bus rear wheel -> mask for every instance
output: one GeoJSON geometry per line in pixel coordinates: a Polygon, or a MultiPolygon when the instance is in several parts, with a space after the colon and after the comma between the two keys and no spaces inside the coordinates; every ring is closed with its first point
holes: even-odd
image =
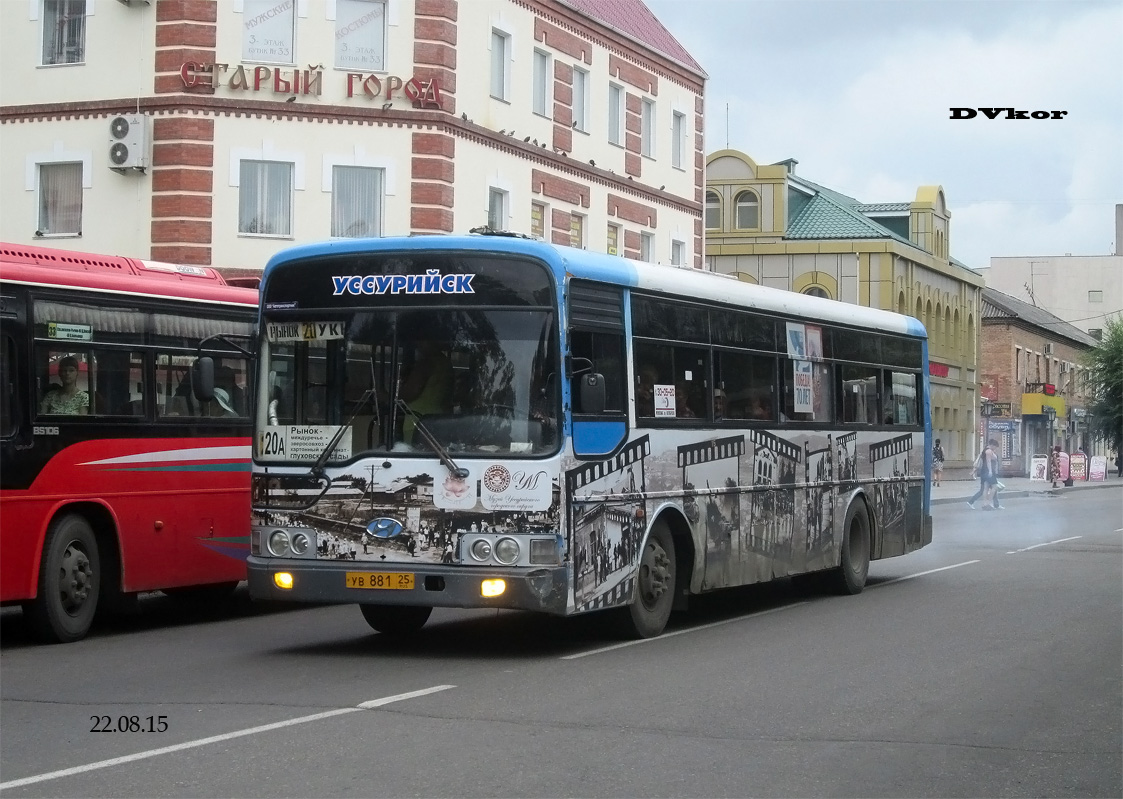
{"type": "Polygon", "coordinates": [[[673,604],[676,582],[676,569],[674,543],[669,529],[664,521],[657,521],[653,526],[643,551],[637,576],[634,601],[628,608],[630,632],[634,637],[643,638],[656,637],[662,633],[669,619],[673,604]]]}
{"type": "Polygon", "coordinates": [[[377,632],[389,635],[407,635],[419,631],[427,621],[432,611],[432,607],[361,604],[360,609],[365,620],[377,632]]]}
{"type": "Polygon", "coordinates": [[[95,614],[99,597],[102,577],[98,546],[92,529],[85,518],[77,514],[67,514],[53,521],[47,533],[40,567],[37,597],[24,605],[24,617],[32,637],[47,643],[66,643],[79,640],[87,634],[95,614]]]}
{"type": "Polygon", "coordinates": [[[870,522],[864,503],[856,500],[847,512],[841,551],[840,565],[831,573],[831,581],[836,592],[843,594],[858,594],[863,590],[868,576],[871,548],[870,522]]]}

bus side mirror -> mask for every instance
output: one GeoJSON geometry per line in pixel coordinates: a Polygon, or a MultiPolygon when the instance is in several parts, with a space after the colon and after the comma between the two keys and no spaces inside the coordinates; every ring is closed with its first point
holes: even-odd
{"type": "Polygon", "coordinates": [[[206,356],[200,356],[191,367],[191,382],[193,394],[196,400],[204,402],[214,399],[214,363],[213,358],[206,356]]]}
{"type": "Polygon", "coordinates": [[[605,379],[600,373],[586,373],[579,376],[580,385],[579,393],[581,413],[588,414],[600,414],[604,412],[606,401],[605,379]]]}

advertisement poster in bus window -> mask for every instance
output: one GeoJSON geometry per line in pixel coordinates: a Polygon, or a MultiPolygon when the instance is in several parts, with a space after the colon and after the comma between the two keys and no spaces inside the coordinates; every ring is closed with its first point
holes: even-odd
{"type": "Polygon", "coordinates": [[[814,403],[813,365],[811,361],[801,360],[793,360],[792,364],[793,372],[793,388],[794,412],[814,414],[814,403]]]}
{"type": "Polygon", "coordinates": [[[823,359],[822,331],[819,326],[811,325],[805,325],[806,349],[806,356],[809,360],[818,361],[823,359]]]}
{"type": "Polygon", "coordinates": [[[806,333],[804,324],[788,322],[786,328],[787,353],[789,358],[795,360],[805,360],[807,357],[806,340],[806,333]]]}
{"type": "Polygon", "coordinates": [[[654,415],[658,418],[674,418],[676,415],[676,391],[674,385],[657,384],[653,386],[654,394],[654,415]]]}
{"type": "Polygon", "coordinates": [[[641,494],[646,490],[646,459],[651,454],[648,436],[642,436],[624,447],[618,454],[607,460],[583,463],[565,472],[565,485],[570,500],[575,606],[580,611],[626,604],[632,599],[635,585],[634,576],[642,537],[647,529],[641,494]]]}

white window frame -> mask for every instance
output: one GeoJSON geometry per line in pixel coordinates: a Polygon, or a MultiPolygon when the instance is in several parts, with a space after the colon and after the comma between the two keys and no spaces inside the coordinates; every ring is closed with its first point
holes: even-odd
{"type": "MultiPolygon", "coordinates": [[[[87,18],[93,15],[93,8],[94,0],[84,0],[82,19],[80,26],[80,57],[73,61],[48,61],[45,57],[47,28],[48,24],[47,4],[48,0],[31,0],[31,20],[40,19],[38,47],[39,66],[46,67],[75,66],[84,65],[86,58],[87,36],[86,38],[87,18]]],[[[80,4],[83,0],[49,0],[57,4],[80,4]]]]}
{"type": "Polygon", "coordinates": [[[510,33],[497,27],[493,26],[490,33],[489,52],[490,56],[489,77],[490,82],[489,86],[490,96],[495,99],[505,102],[510,102],[511,57],[512,49],[512,37],[510,33]],[[500,69],[502,74],[498,74],[500,69]]]}
{"type": "Polygon", "coordinates": [[[622,225],[610,221],[607,226],[606,235],[606,252],[611,255],[622,256],[624,247],[624,230],[622,225]],[[614,253],[609,246],[608,236],[607,235],[608,231],[615,231],[616,250],[614,253]]]}
{"type": "Polygon", "coordinates": [[[685,169],[686,135],[685,137],[686,123],[686,115],[680,111],[672,111],[672,126],[671,130],[672,142],[672,156],[671,154],[672,167],[676,169],[685,169]]]}
{"type": "Polygon", "coordinates": [[[655,263],[654,257],[655,241],[655,237],[653,233],[645,231],[640,231],[640,260],[650,263],[655,263]]]}
{"type": "Polygon", "coordinates": [[[644,97],[641,101],[641,132],[640,155],[649,158],[654,158],[656,145],[656,108],[654,100],[644,97]]]}
{"type": "Polygon", "coordinates": [[[550,90],[552,61],[551,54],[536,47],[533,52],[532,97],[531,109],[534,114],[547,117],[551,116],[550,100],[551,94],[550,90]]]}
{"type": "Polygon", "coordinates": [[[385,72],[387,51],[390,0],[331,0],[327,18],[338,23],[334,28],[334,68],[353,71],[376,72],[385,72]],[[353,14],[365,6],[372,9],[380,4],[382,9],[381,21],[377,30],[368,28],[370,11],[349,16],[344,20],[339,19],[340,8],[351,8],[353,14]],[[367,46],[377,50],[373,57],[355,53],[351,46],[367,46]]]}
{"type": "Polygon", "coordinates": [[[584,133],[588,131],[588,122],[590,115],[590,98],[589,94],[590,78],[590,72],[574,66],[573,71],[572,97],[573,129],[584,133]]]}
{"type": "Polygon", "coordinates": [[[386,178],[385,169],[380,167],[349,164],[332,164],[328,171],[332,185],[329,233],[333,238],[362,238],[381,237],[384,226],[385,204],[385,186],[386,178]],[[354,236],[335,232],[336,203],[337,197],[336,184],[337,170],[363,170],[370,173],[375,181],[375,203],[373,227],[357,231],[354,236]]]}
{"type": "MultiPolygon", "coordinates": [[[[295,190],[293,186],[295,179],[295,164],[290,161],[273,160],[241,159],[239,163],[239,184],[238,201],[237,236],[244,237],[282,239],[294,239],[295,199],[295,190]],[[274,232],[265,232],[250,230],[243,230],[244,222],[242,216],[242,197],[246,187],[241,184],[241,168],[245,164],[284,165],[289,167],[289,188],[287,206],[287,220],[283,218],[279,221],[288,226],[286,230],[274,232]]],[[[267,190],[268,196],[276,198],[276,191],[267,190]]],[[[262,197],[256,197],[255,205],[260,208],[262,197]]]]}
{"type": "Polygon", "coordinates": [[[686,261],[687,256],[686,241],[672,237],[671,244],[671,262],[672,266],[683,268],[687,266],[686,261]]]}
{"type": "Polygon", "coordinates": [[[282,4],[277,0],[242,0],[240,8],[234,8],[243,14],[240,33],[240,53],[242,63],[289,65],[296,65],[297,41],[297,17],[305,15],[299,13],[298,3],[293,2],[291,8],[291,28],[284,25],[285,20],[277,15],[256,21],[269,11],[274,10],[267,7],[267,3],[274,2],[274,8],[282,4]],[[256,53],[250,51],[254,45],[262,46],[263,41],[274,36],[281,36],[288,40],[289,58],[265,52],[256,53]],[[248,10],[246,6],[250,3],[254,4],[248,10]],[[259,11],[263,7],[267,10],[259,11]]]}
{"type": "Polygon", "coordinates": [[[505,230],[509,229],[510,194],[507,190],[493,186],[488,188],[488,207],[487,224],[494,230],[505,230]]]}
{"type": "Polygon", "coordinates": [[[626,106],[626,93],[623,85],[609,83],[608,110],[608,130],[607,135],[609,143],[623,147],[626,130],[624,115],[626,106]]]}
{"type": "MultiPolygon", "coordinates": [[[[76,238],[82,236],[83,227],[84,193],[87,168],[86,164],[80,159],[67,159],[41,162],[36,165],[36,186],[37,190],[36,215],[36,238],[76,238]],[[57,230],[52,230],[49,224],[43,223],[50,220],[51,215],[48,211],[44,220],[45,213],[43,191],[43,169],[59,168],[65,166],[78,166],[78,206],[75,229],[57,230]]],[[[56,208],[53,216],[62,216],[62,209],[56,208]]]]}
{"type": "Polygon", "coordinates": [[[720,193],[711,189],[706,191],[704,205],[704,226],[706,230],[720,230],[722,227],[723,202],[720,193]],[[713,226],[708,225],[711,210],[716,210],[717,224],[713,226]],[[712,196],[716,198],[716,205],[711,205],[709,199],[712,196]]]}

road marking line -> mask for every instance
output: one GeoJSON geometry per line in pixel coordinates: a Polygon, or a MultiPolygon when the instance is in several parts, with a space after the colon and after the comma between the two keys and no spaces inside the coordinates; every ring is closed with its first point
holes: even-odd
{"type": "Polygon", "coordinates": [[[1027,551],[1048,545],[1070,541],[1082,538],[1082,536],[1073,536],[1066,538],[1060,539],[1053,541],[1036,544],[1025,548],[1007,552],[1006,554],[1015,554],[1027,551]]]}
{"type": "Polygon", "coordinates": [[[342,708],[195,740],[75,767],[0,783],[0,790],[15,788],[101,769],[232,739],[352,713],[423,695],[454,688],[454,685],[440,685],[429,688],[368,701],[354,707],[342,708]]]}
{"type": "Polygon", "coordinates": [[[780,607],[710,623],[666,633],[656,637],[623,642],[592,650],[560,657],[563,660],[572,660],[636,645],[664,640],[676,636],[708,629],[735,622],[742,621],[808,604],[805,600],[780,607]]]}
{"type": "Polygon", "coordinates": [[[925,571],[883,582],[881,582],[868,586],[868,588],[876,588],[927,575],[981,562],[978,559],[925,571]]]}

